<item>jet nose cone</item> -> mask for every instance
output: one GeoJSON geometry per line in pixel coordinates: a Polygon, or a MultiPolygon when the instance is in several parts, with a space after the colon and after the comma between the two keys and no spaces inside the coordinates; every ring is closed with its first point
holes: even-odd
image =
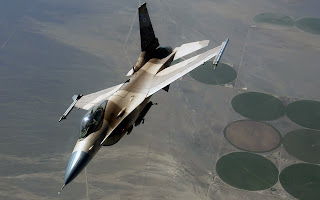
{"type": "Polygon", "coordinates": [[[77,152],[73,152],[70,158],[65,174],[64,180],[64,184],[66,185],[72,181],[84,168],[90,160],[90,157],[88,153],[81,151],[75,151],[77,152]]]}

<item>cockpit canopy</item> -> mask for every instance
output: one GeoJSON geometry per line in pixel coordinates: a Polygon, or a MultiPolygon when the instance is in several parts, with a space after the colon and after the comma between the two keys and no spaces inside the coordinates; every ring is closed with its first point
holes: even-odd
{"type": "Polygon", "coordinates": [[[93,107],[83,118],[81,122],[80,131],[80,138],[84,138],[96,131],[100,128],[103,121],[104,114],[106,105],[107,104],[107,100],[98,105],[93,107]]]}

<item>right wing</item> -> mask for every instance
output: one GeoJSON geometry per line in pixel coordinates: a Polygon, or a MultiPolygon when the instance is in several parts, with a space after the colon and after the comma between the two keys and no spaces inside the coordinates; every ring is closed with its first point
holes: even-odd
{"type": "MultiPolygon", "coordinates": [[[[210,41],[208,40],[202,40],[204,41],[200,41],[189,43],[184,44],[179,47],[175,48],[174,52],[175,51],[176,51],[175,55],[173,59],[174,60],[176,60],[185,56],[196,51],[205,47],[209,44],[210,41]]],[[[126,76],[130,76],[135,72],[133,67],[131,69],[127,74],[126,76]]],[[[139,60],[142,60],[145,52],[142,52],[140,56],[137,62],[137,63],[141,61],[139,60]]]]}
{"type": "Polygon", "coordinates": [[[168,85],[199,66],[213,57],[217,55],[221,52],[223,52],[223,51],[225,47],[223,42],[221,45],[215,48],[203,53],[188,59],[169,67],[161,71],[154,76],[154,80],[151,88],[149,91],[147,96],[150,96],[168,85]]]}
{"type": "Polygon", "coordinates": [[[101,102],[101,101],[106,100],[122,86],[124,84],[120,84],[115,86],[114,86],[97,92],[86,95],[82,96],[84,95],[78,94],[80,95],[75,95],[72,97],[73,101],[71,104],[59,119],[59,122],[66,118],[70,112],[71,112],[74,107],[80,108],[85,110],[89,110],[94,106],[101,102]]]}
{"type": "Polygon", "coordinates": [[[82,96],[76,103],[74,106],[85,110],[89,110],[94,106],[100,102],[104,100],[106,100],[122,86],[124,84],[121,84],[114,86],[97,92],[82,96]]]}

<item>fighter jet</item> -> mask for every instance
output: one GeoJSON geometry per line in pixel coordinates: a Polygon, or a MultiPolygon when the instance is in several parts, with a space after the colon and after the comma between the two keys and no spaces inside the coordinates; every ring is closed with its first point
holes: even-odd
{"type": "Polygon", "coordinates": [[[200,54],[170,66],[172,62],[189,54],[207,46],[210,42],[207,40],[184,44],[174,49],[170,47],[161,47],[154,33],[154,32],[145,2],[138,8],[141,45],[141,53],[135,65],[127,74],[128,78],[124,83],[93,93],[85,95],[77,95],[73,96],[73,102],[58,121],[64,120],[74,107],[81,109],[88,110],[81,122],[80,129],[80,136],[76,143],[67,166],[64,179],[64,184],[61,190],[75,178],[85,167],[96,154],[101,147],[113,145],[119,141],[125,134],[129,134],[133,128],[143,122],[144,117],[153,103],[149,101],[153,94],[162,89],[168,92],[170,84],[181,77],[210,59],[215,57],[213,65],[217,65],[228,42],[228,39],[219,46],[200,54]]]}

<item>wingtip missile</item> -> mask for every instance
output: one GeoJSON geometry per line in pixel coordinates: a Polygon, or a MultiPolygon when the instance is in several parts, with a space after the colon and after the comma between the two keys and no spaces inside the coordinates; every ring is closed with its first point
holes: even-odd
{"type": "Polygon", "coordinates": [[[77,95],[75,95],[72,97],[73,101],[72,103],[68,108],[63,114],[60,118],[59,121],[60,123],[64,118],[65,120],[67,116],[71,111],[77,102],[83,95],[81,94],[77,95]]]}
{"type": "Polygon", "coordinates": [[[222,44],[220,51],[218,54],[215,58],[213,62],[214,68],[215,69],[218,64],[225,49],[229,41],[229,38],[227,38],[222,44]]]}

